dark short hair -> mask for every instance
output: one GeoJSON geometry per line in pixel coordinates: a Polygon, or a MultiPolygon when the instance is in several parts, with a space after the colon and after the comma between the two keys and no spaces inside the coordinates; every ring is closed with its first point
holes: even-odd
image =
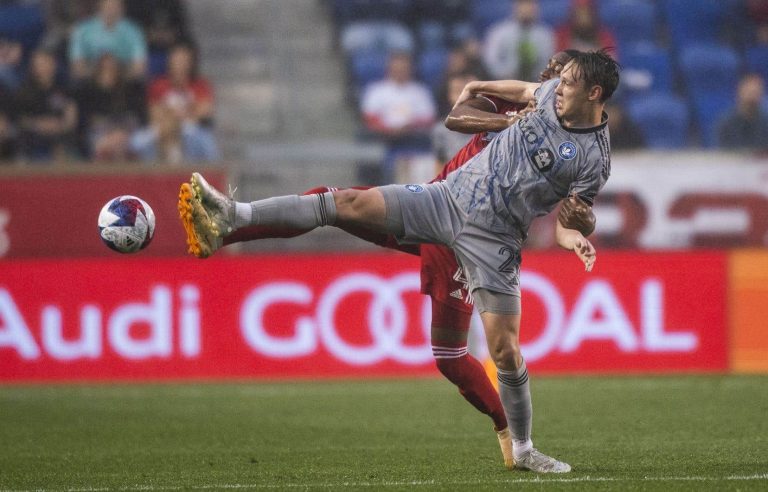
{"type": "Polygon", "coordinates": [[[574,74],[575,78],[584,80],[587,87],[598,85],[603,89],[600,101],[604,102],[611,97],[618,85],[620,80],[619,73],[621,68],[617,61],[612,58],[608,53],[608,49],[601,49],[601,50],[582,52],[575,54],[572,61],[574,65],[574,74]]]}

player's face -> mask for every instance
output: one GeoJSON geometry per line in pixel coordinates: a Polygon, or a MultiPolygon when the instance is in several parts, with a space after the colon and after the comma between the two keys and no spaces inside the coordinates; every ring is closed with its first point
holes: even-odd
{"type": "Polygon", "coordinates": [[[585,81],[581,78],[576,79],[576,72],[574,62],[569,62],[563,69],[560,75],[560,82],[556,89],[556,114],[563,120],[571,120],[582,116],[586,111],[587,106],[589,102],[589,95],[585,81]]]}

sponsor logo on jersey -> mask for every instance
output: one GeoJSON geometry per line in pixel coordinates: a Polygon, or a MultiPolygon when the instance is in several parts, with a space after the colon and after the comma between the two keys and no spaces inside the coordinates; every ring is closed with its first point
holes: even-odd
{"type": "Polygon", "coordinates": [[[548,171],[552,166],[554,162],[554,156],[551,150],[547,149],[539,149],[535,151],[530,155],[530,157],[540,172],[548,171]]]}
{"type": "Polygon", "coordinates": [[[571,160],[576,157],[577,149],[576,145],[573,142],[567,141],[562,143],[561,143],[558,149],[558,152],[561,157],[566,160],[571,160]]]}
{"type": "Polygon", "coordinates": [[[463,300],[464,298],[464,296],[460,288],[450,293],[450,295],[451,297],[463,300]]]}
{"type": "Polygon", "coordinates": [[[424,190],[423,186],[414,184],[409,184],[404,187],[409,191],[413,193],[420,193],[424,191],[424,190]]]}

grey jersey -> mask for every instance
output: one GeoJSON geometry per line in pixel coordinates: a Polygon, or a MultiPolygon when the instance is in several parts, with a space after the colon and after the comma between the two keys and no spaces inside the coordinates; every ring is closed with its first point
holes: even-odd
{"type": "Polygon", "coordinates": [[[510,234],[524,242],[529,227],[534,218],[547,214],[564,198],[574,192],[590,203],[608,179],[610,172],[610,155],[609,134],[605,114],[601,125],[586,129],[567,129],[562,126],[555,112],[555,91],[559,78],[543,83],[536,93],[537,109],[515,125],[503,131],[480,153],[446,178],[446,184],[459,205],[474,222],[483,224],[493,232],[510,234]]]}

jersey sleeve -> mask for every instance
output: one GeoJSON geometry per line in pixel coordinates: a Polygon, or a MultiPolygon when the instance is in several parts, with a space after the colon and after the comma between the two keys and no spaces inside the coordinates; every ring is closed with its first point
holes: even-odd
{"type": "Polygon", "coordinates": [[[588,153],[586,160],[570,189],[568,194],[576,194],[582,199],[591,205],[594,205],[594,200],[598,193],[605,186],[610,174],[610,152],[606,135],[602,132],[597,134],[597,142],[588,153]]]}

